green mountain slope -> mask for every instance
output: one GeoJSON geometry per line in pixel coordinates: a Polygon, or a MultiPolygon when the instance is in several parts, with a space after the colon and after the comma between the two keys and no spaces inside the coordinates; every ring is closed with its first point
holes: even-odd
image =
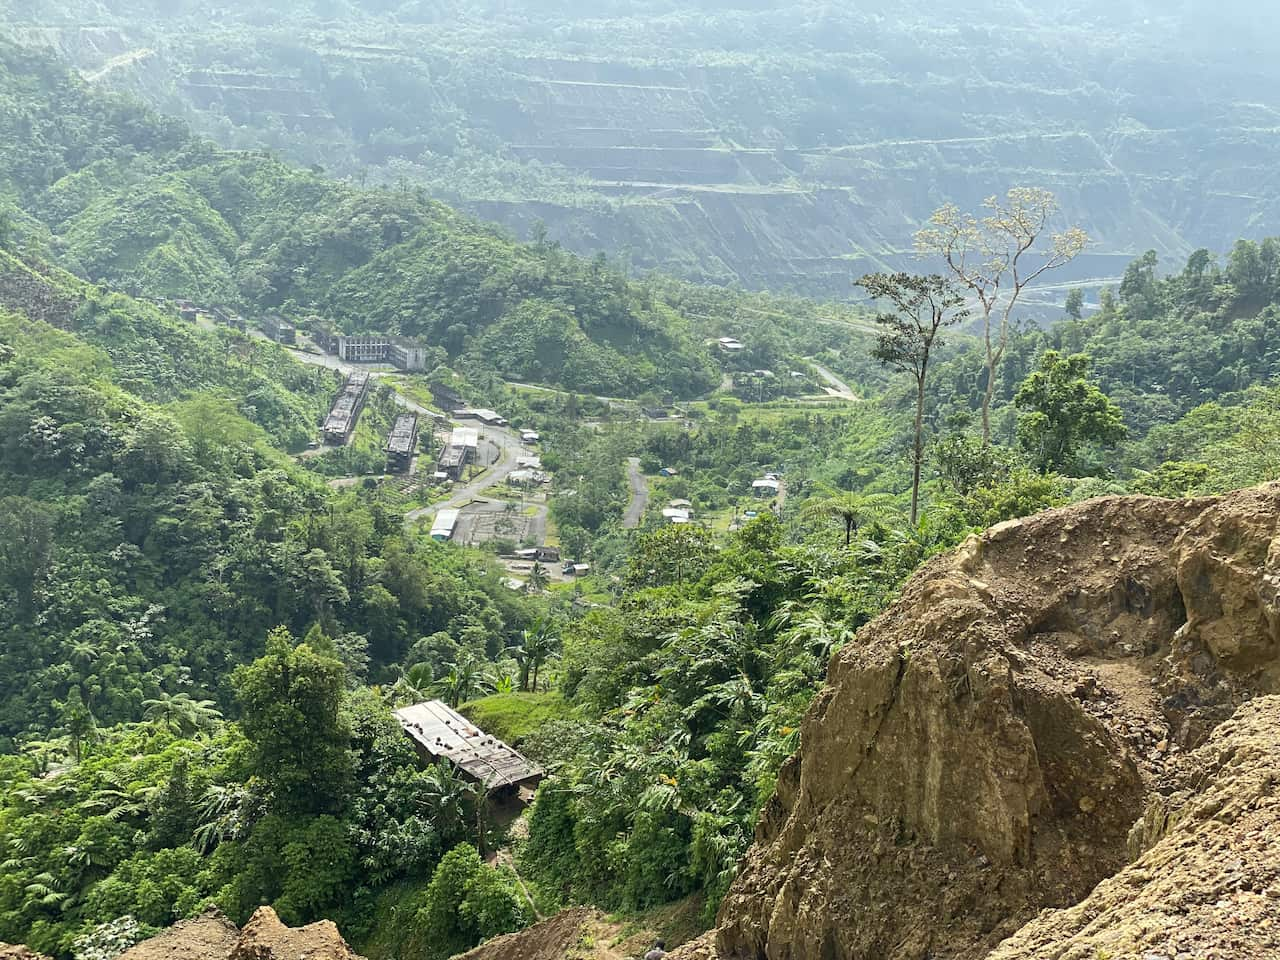
{"type": "Polygon", "coordinates": [[[1247,3],[1071,2],[1052,8],[1020,0],[832,4],[812,2],[605,3],[585,17],[581,5],[557,0],[489,2],[343,0],[224,4],[215,10],[143,0],[11,3],[10,32],[57,48],[100,83],[135,90],[231,146],[276,148],[339,173],[423,185],[434,195],[530,236],[539,224],[576,252],[608,251],[640,267],[658,267],[692,278],[844,298],[849,274],[903,262],[914,227],[945,199],[969,207],[1017,182],[1047,185],[1098,242],[1075,267],[1074,279],[1118,277],[1129,258],[1150,247],[1174,258],[1280,229],[1280,201],[1267,173],[1278,157],[1273,49],[1280,32],[1276,14],[1247,3]]]}
{"type": "Polygon", "coordinates": [[[691,324],[601,260],[586,263],[546,243],[526,248],[415,193],[361,190],[261,155],[225,154],[132,105],[96,96],[40,58],[7,45],[0,47],[0,86],[11,107],[0,120],[9,152],[0,161],[11,174],[8,218],[31,243],[45,243],[61,264],[93,280],[149,296],[164,295],[235,304],[253,310],[328,314],[347,330],[377,330],[420,337],[441,348],[440,357],[576,390],[626,396],[657,388],[683,397],[704,393],[720,381],[708,350],[691,324]],[[529,330],[527,318],[554,317],[556,354],[511,333],[529,330]]]}

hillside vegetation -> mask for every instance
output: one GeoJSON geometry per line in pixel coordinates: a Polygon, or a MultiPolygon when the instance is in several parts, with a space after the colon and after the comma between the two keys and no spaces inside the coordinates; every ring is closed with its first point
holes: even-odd
{"type": "MultiPolygon", "coordinates": [[[[1129,261],[1116,288],[1043,330],[1015,322],[993,382],[990,443],[978,427],[988,374],[972,327],[946,326],[925,380],[908,361],[921,336],[906,318],[648,276],[638,281],[606,258],[579,259],[541,235],[522,245],[405,186],[366,189],[258,152],[231,152],[71,76],[43,56],[0,44],[0,934],[66,960],[110,957],[153,930],[217,905],[239,924],[267,902],[291,925],[328,917],[375,960],[441,960],[565,905],[584,902],[631,916],[681,901],[681,923],[743,905],[721,932],[738,952],[761,952],[753,936],[813,935],[815,957],[922,915],[904,904],[946,902],[945,877],[978,941],[1012,918],[1081,894],[1114,867],[1145,792],[1134,780],[1166,734],[1187,747],[1233,698],[1272,683],[1266,617],[1235,576],[1267,555],[1275,490],[1217,503],[1185,499],[1280,477],[1280,353],[1272,346],[1280,302],[1280,245],[1272,239],[1129,261]],[[424,337],[449,384],[540,434],[547,498],[499,484],[482,491],[508,517],[544,508],[548,543],[591,569],[515,583],[491,553],[433,541],[415,517],[444,502],[426,469],[422,505],[381,471],[381,435],[398,399],[430,403],[429,376],[377,379],[356,450],[308,450],[340,378],[259,337],[184,323],[151,299],[166,294],[225,300],[249,313],[328,314],[348,330],[385,329],[424,337]],[[435,697],[513,741],[549,774],[516,827],[490,811],[476,785],[447,763],[421,765],[391,710],[435,697]],[[863,865],[888,890],[841,932],[789,910],[759,847],[730,895],[753,837],[782,838],[767,849],[803,872],[788,812],[831,800],[832,783],[868,800],[847,834],[803,856],[851,911],[863,865]],[[830,668],[846,692],[861,664],[875,697],[897,712],[902,677],[929,691],[901,750],[868,761],[886,777],[829,777],[846,762],[836,736],[799,783],[789,757],[818,740],[825,713],[877,746],[873,715],[824,694],[830,668]],[[1045,781],[999,795],[1043,816],[1041,833],[1001,823],[991,856],[966,845],[1010,759],[1053,765],[1045,781]],[[911,789],[950,763],[922,731],[943,731],[962,750],[986,750],[980,785],[904,811],[911,789]],[[1214,622],[1218,590],[1191,590],[1222,556],[1223,583],[1252,630],[1205,633],[1232,668],[1221,685],[1179,626],[1214,622]],[[1093,814],[1108,838],[1097,865],[1067,863],[1050,889],[1018,861],[1025,836],[1074,858],[1080,816],[1093,814]],[[1134,744],[1076,757],[1056,737],[1063,716],[1100,745],[1112,720],[1134,744]],[[1143,699],[1130,713],[1089,696],[1093,660],[1121,672],[1114,690],[1143,699]],[[947,618],[977,610],[992,658],[972,663],[947,618]],[[971,737],[1005,700],[1015,682],[1015,715],[1044,735],[1033,751],[1016,724],[971,737]],[[956,809],[954,860],[932,860],[914,844],[956,809]],[[1078,768],[1120,785],[1121,803],[1076,794],[1078,768]],[[1093,501],[972,539],[983,528],[1082,499],[1093,501]],[[1196,552],[1181,554],[1178,518],[1207,525],[1196,552]],[[1036,567],[999,539],[1034,533],[1036,567]],[[1166,731],[1149,718],[1188,705],[1189,725],[1166,731]],[[649,495],[633,526],[622,522],[635,483],[649,495]],[[1096,548],[1063,556],[1065,522],[1096,548]],[[1170,495],[1176,502],[1091,500],[1129,491],[1170,495]],[[694,523],[668,524],[663,507],[688,500],[694,523]],[[1017,882],[991,896],[992,863],[1017,882]],[[776,496],[753,488],[765,472],[779,478],[776,496]],[[743,351],[716,349],[717,336],[742,336],[743,351]],[[879,619],[901,595],[920,607],[879,619]],[[922,474],[918,516],[910,508],[915,466],[922,474]]],[[[180,30],[195,6],[138,3],[124,8],[180,30]]],[[[298,7],[265,2],[247,25],[282,30],[298,7]]],[[[426,3],[393,4],[403,23],[456,11],[426,3]]],[[[341,2],[307,15],[352,14],[341,2]]]]}
{"type": "Polygon", "coordinates": [[[492,2],[339,0],[199,5],[131,0],[10,2],[10,33],[56,47],[102,84],[132,90],[233,147],[277,149],[345,176],[416,186],[531,238],[543,223],[552,238],[585,255],[603,250],[640,268],[658,267],[688,278],[847,298],[849,275],[904,264],[913,230],[944,199],[969,207],[1014,182],[1049,185],[1097,242],[1073,275],[1093,279],[1119,276],[1129,258],[1150,247],[1178,259],[1201,247],[1224,249],[1240,235],[1280,231],[1276,194],[1266,184],[1277,155],[1274,49],[1280,22],[1256,3],[1070,2],[1051,8],[1019,0],[831,4],[813,2],[605,3],[584,19],[580,5],[559,0],[492,2]]]}

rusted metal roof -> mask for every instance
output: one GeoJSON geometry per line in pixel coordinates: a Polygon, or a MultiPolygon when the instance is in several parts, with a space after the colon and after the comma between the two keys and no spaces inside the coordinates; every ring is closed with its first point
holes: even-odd
{"type": "Polygon", "coordinates": [[[434,700],[399,709],[394,713],[405,732],[432,757],[438,759],[446,758],[459,767],[463,773],[480,783],[488,791],[537,779],[543,776],[544,770],[500,740],[486,733],[441,701],[434,700]]]}

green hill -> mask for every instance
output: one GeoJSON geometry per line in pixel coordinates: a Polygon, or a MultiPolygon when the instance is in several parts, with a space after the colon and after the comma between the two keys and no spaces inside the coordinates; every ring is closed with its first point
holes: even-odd
{"type": "Polygon", "coordinates": [[[1152,246],[1171,258],[1280,230],[1280,199],[1266,175],[1277,159],[1274,47],[1280,31],[1276,15],[1258,3],[1069,2],[1050,8],[1023,0],[877,0],[855,4],[720,0],[692,5],[661,0],[593,5],[590,16],[566,0],[460,3],[453,0],[224,3],[215,8],[150,0],[11,1],[10,32],[55,47],[101,84],[137,92],[229,146],[273,149],[344,175],[425,187],[433,195],[531,238],[540,223],[569,249],[588,255],[598,251],[694,279],[846,298],[848,275],[904,263],[914,228],[946,199],[968,208],[1018,182],[1050,186],[1097,242],[1072,279],[1116,278],[1132,256],[1152,246]]]}

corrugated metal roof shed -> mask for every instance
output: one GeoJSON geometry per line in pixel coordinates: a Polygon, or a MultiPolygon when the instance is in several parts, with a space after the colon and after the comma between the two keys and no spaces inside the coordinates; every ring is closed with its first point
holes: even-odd
{"type": "Polygon", "coordinates": [[[434,520],[430,535],[433,539],[446,540],[452,538],[460,514],[460,510],[451,508],[438,511],[434,520]]]}
{"type": "Polygon", "coordinates": [[[464,773],[481,784],[489,791],[541,778],[544,772],[541,768],[498,739],[487,734],[443,702],[434,700],[395,710],[395,715],[405,732],[433,758],[450,760],[464,773]]]}

